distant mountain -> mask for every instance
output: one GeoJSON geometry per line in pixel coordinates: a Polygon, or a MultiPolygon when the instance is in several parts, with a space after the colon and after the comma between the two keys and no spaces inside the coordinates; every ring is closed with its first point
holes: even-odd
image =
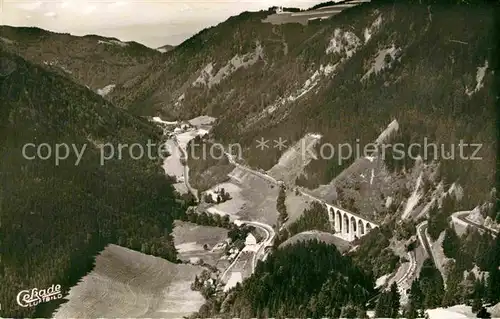
{"type": "Polygon", "coordinates": [[[50,317],[54,302],[43,304],[36,308],[23,308],[16,303],[15,297],[20,291],[34,288],[43,289],[53,284],[61,284],[64,294],[82,276],[92,268],[94,256],[108,243],[114,243],[175,261],[176,254],[170,234],[173,220],[185,210],[161,168],[159,160],[150,160],[145,156],[136,160],[126,150],[120,157],[116,152],[110,161],[102,162],[103,154],[110,155],[111,146],[139,144],[146,148],[148,141],[159,143],[162,132],[146,120],[132,116],[114,106],[92,91],[69,80],[6,51],[0,47],[0,188],[0,298],[2,317],[50,317]],[[63,158],[68,150],[67,159],[55,162],[56,149],[63,158]],[[110,143],[102,149],[100,145],[110,143]]]}
{"type": "Polygon", "coordinates": [[[32,62],[40,65],[47,69],[69,78],[78,83],[110,99],[114,96],[113,88],[118,85],[125,88],[133,87],[157,60],[161,58],[162,53],[135,42],[123,42],[115,38],[108,38],[95,35],[79,36],[51,32],[36,28],[0,26],[0,45],[32,62]]]}

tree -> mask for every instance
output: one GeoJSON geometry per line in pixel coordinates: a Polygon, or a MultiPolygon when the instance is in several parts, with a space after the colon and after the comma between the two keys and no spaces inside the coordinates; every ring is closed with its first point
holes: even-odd
{"type": "MultiPolygon", "coordinates": [[[[445,214],[443,209],[439,209],[435,202],[431,207],[429,211],[428,228],[428,233],[432,240],[437,240],[441,232],[446,229],[448,222],[447,223],[448,216],[445,214]]],[[[445,201],[443,198],[443,207],[445,201]]]]}
{"type": "Polygon", "coordinates": [[[479,318],[491,318],[491,314],[488,312],[487,311],[484,307],[481,307],[481,308],[477,314],[476,317],[479,318]]]}
{"type": "Polygon", "coordinates": [[[277,200],[276,208],[279,214],[278,218],[278,222],[280,226],[282,224],[287,220],[288,216],[285,202],[286,200],[286,193],[285,186],[281,184],[277,200]]]}
{"type": "Polygon", "coordinates": [[[475,296],[473,300],[471,309],[473,313],[478,313],[482,306],[482,302],[481,299],[477,296],[475,296]]]}
{"type": "Polygon", "coordinates": [[[420,286],[419,280],[418,279],[413,281],[410,290],[410,294],[409,298],[411,303],[412,303],[415,310],[419,310],[423,308],[423,295],[420,286]]]}
{"type": "Polygon", "coordinates": [[[400,302],[400,296],[396,282],[393,282],[390,288],[390,307],[391,313],[390,318],[395,318],[399,316],[400,302]]]}
{"type": "Polygon", "coordinates": [[[378,299],[375,310],[375,317],[380,318],[386,318],[390,317],[391,311],[389,305],[390,304],[389,300],[390,296],[385,292],[382,292],[378,299]]]}
{"type": "Polygon", "coordinates": [[[446,231],[443,243],[443,250],[445,255],[449,258],[456,258],[459,253],[460,249],[460,240],[457,234],[453,225],[450,225],[446,230],[446,231]]]}
{"type": "Polygon", "coordinates": [[[407,308],[405,312],[405,317],[409,319],[414,319],[418,317],[418,309],[417,309],[414,301],[412,300],[410,300],[408,304],[407,308]]]}
{"type": "Polygon", "coordinates": [[[214,203],[214,201],[212,195],[210,193],[206,193],[205,195],[204,193],[204,198],[206,203],[210,203],[208,204],[214,203]]]}
{"type": "Polygon", "coordinates": [[[489,257],[490,267],[490,272],[488,278],[487,286],[488,296],[488,300],[493,303],[496,303],[500,301],[500,285],[498,284],[500,281],[500,236],[497,236],[489,257]]]}

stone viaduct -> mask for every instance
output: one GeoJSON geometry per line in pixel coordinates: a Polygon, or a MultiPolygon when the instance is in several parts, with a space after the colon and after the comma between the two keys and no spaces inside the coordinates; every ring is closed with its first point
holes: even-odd
{"type": "Polygon", "coordinates": [[[334,206],[323,202],[327,206],[330,221],[333,225],[337,236],[347,241],[353,241],[357,238],[360,238],[365,235],[373,229],[379,226],[378,225],[356,214],[347,211],[339,207],[334,206]]]}

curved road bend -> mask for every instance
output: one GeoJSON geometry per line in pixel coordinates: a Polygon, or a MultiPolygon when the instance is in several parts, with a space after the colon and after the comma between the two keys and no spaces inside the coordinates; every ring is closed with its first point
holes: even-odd
{"type": "Polygon", "coordinates": [[[414,272],[415,272],[417,266],[413,251],[409,251],[411,252],[407,252],[407,257],[408,255],[410,265],[405,273],[396,283],[398,286],[402,285],[405,281],[412,277],[414,272]]]}
{"type": "MultiPolygon", "coordinates": [[[[254,273],[256,265],[258,260],[261,259],[266,247],[271,244],[274,239],[275,235],[274,229],[269,225],[264,223],[253,221],[239,221],[243,224],[247,224],[261,229],[266,233],[266,239],[263,240],[259,246],[258,250],[255,253],[252,259],[252,273],[254,273]]],[[[242,251],[240,251],[233,261],[226,269],[220,278],[222,282],[224,279],[227,274],[236,263],[241,255],[242,251]]]]}
{"type": "Polygon", "coordinates": [[[429,257],[430,257],[436,268],[440,273],[443,280],[443,284],[445,289],[447,288],[445,273],[444,275],[443,271],[437,261],[431,248],[431,244],[429,243],[427,231],[428,221],[425,221],[417,225],[417,233],[420,243],[422,244],[426,251],[429,257]]]}
{"type": "Polygon", "coordinates": [[[466,215],[470,215],[471,211],[460,211],[452,214],[452,219],[457,219],[473,227],[479,228],[480,229],[484,231],[492,233],[492,235],[496,237],[499,233],[499,231],[491,228],[486,227],[483,225],[478,224],[466,218],[466,215]]]}

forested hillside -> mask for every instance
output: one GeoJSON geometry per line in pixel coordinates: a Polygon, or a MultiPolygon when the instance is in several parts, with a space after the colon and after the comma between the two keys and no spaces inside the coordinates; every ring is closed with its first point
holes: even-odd
{"type": "MultiPolygon", "coordinates": [[[[200,32],[165,54],[130,43],[120,43],[113,39],[50,34],[37,29],[2,28],[0,36],[17,42],[7,45],[36,63],[43,64],[45,57],[37,53],[41,43],[53,59],[74,61],[71,70],[81,84],[89,83],[94,90],[108,84],[117,84],[107,97],[117,105],[142,115],[162,115],[174,118],[191,118],[202,113],[218,117],[212,136],[215,141],[226,143],[240,143],[244,150],[244,158],[252,166],[268,170],[286,150],[271,147],[264,152],[255,150],[255,140],[262,137],[271,140],[281,137],[291,145],[311,131],[323,136],[317,147],[326,143],[356,145],[358,139],[361,148],[371,141],[395,118],[399,124],[399,132],[388,142],[405,144],[429,142],[444,146],[444,153],[455,150],[454,159],[443,159],[442,153],[435,155],[441,164],[442,180],[448,185],[457,181],[466,190],[459,206],[468,209],[486,200],[495,180],[496,138],[494,96],[490,93],[496,68],[494,6],[484,1],[394,1],[378,0],[346,10],[330,19],[312,22],[305,26],[297,24],[272,25],[261,21],[275,11],[246,12],[200,32]],[[483,145],[477,156],[482,160],[463,160],[458,155],[458,144],[461,139],[468,143],[479,143],[483,145]],[[81,63],[91,63],[93,76],[81,63]],[[60,48],[61,43],[73,49],[65,51],[60,48]],[[78,46],[85,48],[83,53],[78,52],[78,46]]],[[[355,156],[341,162],[336,157],[312,160],[295,183],[311,188],[328,183],[353,161],[355,156]]],[[[203,189],[223,180],[230,167],[225,162],[205,160],[197,164],[190,160],[195,184],[203,189]]],[[[395,164],[389,152],[386,168],[395,175],[409,171],[415,162],[407,157],[395,164]]],[[[424,149],[414,149],[412,155],[424,155],[424,149]]],[[[434,154],[423,159],[428,163],[434,160],[434,154]]],[[[472,149],[467,149],[465,156],[471,155],[472,149]]]]}
{"type": "Polygon", "coordinates": [[[204,305],[198,314],[202,317],[252,318],[257,317],[261,318],[306,317],[318,318],[323,317],[361,317],[365,316],[365,304],[374,293],[373,289],[374,283],[372,278],[353,265],[350,259],[341,255],[335,247],[314,240],[300,243],[277,250],[264,262],[258,264],[255,274],[250,278],[229,292],[225,300],[215,300],[204,305]]]}
{"type": "Polygon", "coordinates": [[[44,30],[34,27],[20,27],[0,26],[0,45],[5,47],[26,59],[52,71],[66,77],[103,95],[112,100],[115,94],[113,89],[117,85],[121,85],[127,88],[133,87],[156,61],[161,61],[166,57],[160,52],[135,42],[122,42],[115,38],[109,38],[96,35],[76,36],[44,30]]]}
{"type": "MultiPolygon", "coordinates": [[[[126,144],[139,143],[145,147],[148,140],[159,143],[162,132],[146,121],[130,115],[116,108],[88,89],[0,49],[1,70],[0,85],[0,280],[0,300],[3,317],[49,316],[56,304],[52,302],[43,304],[45,308],[21,308],[16,302],[16,296],[20,291],[33,288],[44,289],[53,284],[61,284],[64,293],[83,275],[92,268],[93,256],[109,243],[114,243],[176,261],[176,254],[170,234],[173,220],[184,211],[183,203],[177,200],[173,188],[161,169],[159,161],[153,161],[145,157],[139,160],[133,160],[126,149],[120,161],[117,156],[101,165],[99,143],[126,144]],[[52,147],[52,157],[46,160],[38,158],[30,160],[23,156],[23,146],[27,143],[38,145],[45,143],[52,147]],[[74,152],[57,166],[54,160],[55,144],[67,143],[70,149],[85,150],[79,161],[74,152]]],[[[27,156],[34,156],[37,150],[33,147],[27,149],[27,156]]],[[[40,153],[46,156],[47,147],[40,153]]]]}
{"type": "MultiPolygon", "coordinates": [[[[124,94],[119,104],[141,114],[160,113],[174,117],[190,117],[200,114],[208,114],[219,118],[213,131],[216,141],[239,143],[244,147],[244,157],[251,166],[269,169],[284,151],[272,147],[263,152],[255,150],[255,141],[261,137],[272,140],[281,137],[290,145],[311,131],[322,135],[321,143],[336,145],[347,143],[364,145],[373,141],[392,119],[399,121],[399,131],[393,142],[422,144],[424,139],[445,146],[443,154],[454,148],[457,154],[459,140],[484,144],[477,156],[482,160],[465,160],[458,157],[445,161],[439,153],[437,161],[443,162],[443,178],[449,183],[459,180],[466,191],[461,205],[469,207],[485,200],[494,182],[496,140],[494,96],[488,93],[493,85],[495,31],[492,6],[482,2],[458,5],[396,1],[375,1],[344,11],[333,18],[303,26],[296,24],[272,25],[261,21],[272,12],[244,13],[203,31],[181,44],[165,59],[164,68],[156,70],[136,87],[124,94]]],[[[328,183],[353,160],[320,159],[311,162],[297,183],[311,188],[328,183]]],[[[412,168],[413,161],[407,158],[403,164],[404,169],[412,168]]],[[[413,155],[424,155],[424,149],[415,149],[413,155]]],[[[426,163],[435,159],[427,155],[426,163]]]]}

